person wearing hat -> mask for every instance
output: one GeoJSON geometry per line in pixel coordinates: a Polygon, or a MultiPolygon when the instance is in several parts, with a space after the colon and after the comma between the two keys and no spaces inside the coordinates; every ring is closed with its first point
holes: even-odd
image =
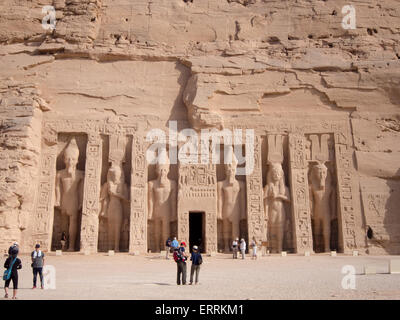
{"type": "Polygon", "coordinates": [[[36,244],[35,246],[35,250],[31,253],[32,263],[31,265],[33,269],[33,286],[32,290],[36,288],[37,278],[38,273],[40,278],[41,284],[41,289],[44,289],[43,274],[44,257],[44,253],[40,250],[40,244],[36,244]]]}
{"type": "Polygon", "coordinates": [[[196,271],[195,281],[195,284],[198,284],[200,268],[200,266],[202,263],[202,257],[200,251],[199,253],[199,249],[195,244],[192,249],[193,249],[190,260],[192,261],[190,277],[190,283],[188,284],[192,285],[193,283],[193,276],[196,271]]]}
{"type": "Polygon", "coordinates": [[[238,249],[238,244],[239,246],[238,241],[239,239],[237,238],[235,239],[234,239],[232,243],[233,259],[237,259],[238,249]]]}

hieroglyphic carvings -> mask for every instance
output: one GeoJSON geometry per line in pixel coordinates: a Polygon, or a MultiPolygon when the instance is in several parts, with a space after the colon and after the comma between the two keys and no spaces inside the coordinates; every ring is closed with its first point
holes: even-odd
{"type": "Polygon", "coordinates": [[[195,165],[179,163],[178,204],[178,239],[188,242],[189,238],[189,211],[205,212],[205,238],[203,241],[207,253],[217,252],[217,217],[216,166],[212,164],[202,165],[195,165]]]}
{"type": "Polygon", "coordinates": [[[339,233],[339,249],[345,253],[349,253],[357,247],[356,241],[355,226],[354,191],[352,185],[353,170],[352,169],[352,151],[349,146],[347,135],[343,132],[335,133],[334,137],[335,143],[336,166],[338,185],[338,194],[339,206],[338,211],[339,233]]]}
{"type": "MultiPolygon", "coordinates": [[[[31,241],[31,246],[33,247],[35,243],[40,243],[44,250],[51,250],[51,238],[54,215],[53,213],[54,201],[55,176],[56,170],[57,146],[56,144],[51,146],[43,144],[42,149],[42,153],[40,165],[40,174],[37,197],[36,198],[35,213],[32,226],[33,226],[31,241]]],[[[52,140],[55,137],[51,136],[52,140]]]]}
{"type": "Polygon", "coordinates": [[[146,211],[147,205],[147,170],[145,152],[145,143],[143,143],[144,139],[140,136],[134,135],[132,140],[131,185],[130,195],[131,203],[130,226],[130,235],[129,252],[134,253],[138,252],[143,253],[147,252],[147,215],[146,211]]]}
{"type": "Polygon", "coordinates": [[[99,220],[98,218],[100,210],[100,204],[99,200],[100,198],[101,178],[102,140],[99,134],[89,134],[86,152],[85,177],[84,184],[84,190],[81,225],[80,248],[81,251],[90,253],[97,252],[99,227],[99,220]]]}
{"type": "Polygon", "coordinates": [[[308,164],[306,160],[307,153],[306,140],[303,135],[293,134],[289,134],[289,150],[290,176],[292,200],[293,228],[294,237],[295,241],[294,246],[297,253],[302,253],[313,250],[311,222],[309,195],[308,176],[307,172],[308,168],[308,164]]]}
{"type": "Polygon", "coordinates": [[[254,237],[256,242],[260,243],[267,240],[267,217],[264,212],[263,200],[262,177],[261,154],[261,137],[257,135],[254,142],[254,169],[252,173],[246,176],[247,204],[247,210],[248,232],[249,239],[254,237]]]}

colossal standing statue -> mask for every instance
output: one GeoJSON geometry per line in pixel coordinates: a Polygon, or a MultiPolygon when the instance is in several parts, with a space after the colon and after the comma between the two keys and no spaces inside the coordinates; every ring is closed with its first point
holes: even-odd
{"type": "Polygon", "coordinates": [[[225,180],[217,183],[217,190],[218,202],[217,200],[218,219],[222,221],[224,249],[225,252],[229,252],[230,245],[234,239],[240,236],[240,220],[245,218],[245,208],[246,200],[245,183],[241,181],[236,180],[235,176],[237,165],[237,160],[234,154],[232,152],[232,164],[225,164],[225,173],[226,177],[225,180]],[[230,229],[233,231],[229,234],[230,229]]]}
{"type": "Polygon", "coordinates": [[[282,252],[286,220],[286,214],[284,202],[289,202],[290,200],[289,189],[285,186],[284,174],[281,163],[270,163],[267,175],[267,183],[264,189],[264,211],[267,216],[268,224],[268,236],[272,250],[278,252],[282,252]]]}
{"type": "Polygon", "coordinates": [[[164,243],[169,236],[170,238],[170,223],[177,221],[177,185],[175,181],[171,180],[167,177],[169,172],[169,162],[167,157],[165,157],[165,163],[159,164],[156,165],[157,179],[148,182],[148,220],[154,221],[154,228],[155,250],[158,251],[162,248],[164,243]]]}
{"type": "Polygon", "coordinates": [[[66,168],[58,171],[56,175],[55,200],[55,206],[61,209],[61,214],[69,218],[69,225],[68,238],[69,242],[68,251],[74,251],[77,237],[79,212],[82,208],[83,196],[84,172],[77,169],[79,154],[79,150],[75,138],[72,138],[64,151],[64,160],[66,168]]]}
{"type": "Polygon", "coordinates": [[[312,167],[311,172],[310,194],[311,212],[314,230],[316,245],[319,246],[321,237],[323,240],[324,253],[330,251],[331,221],[336,217],[336,197],[335,190],[332,186],[331,176],[326,165],[322,163],[318,163],[312,167]]]}
{"type": "Polygon", "coordinates": [[[119,251],[122,227],[128,225],[129,207],[129,194],[127,184],[125,183],[124,172],[120,165],[112,164],[107,173],[107,182],[102,185],[100,199],[101,204],[100,217],[107,219],[108,248],[117,252],[119,251]]]}

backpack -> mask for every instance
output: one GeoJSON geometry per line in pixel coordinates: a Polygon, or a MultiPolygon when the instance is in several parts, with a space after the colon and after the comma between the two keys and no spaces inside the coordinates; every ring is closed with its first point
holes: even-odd
{"type": "Polygon", "coordinates": [[[180,260],[180,256],[181,256],[179,252],[179,250],[175,250],[173,253],[173,257],[175,262],[179,262],[180,260]]]}
{"type": "Polygon", "coordinates": [[[175,262],[185,262],[186,260],[186,259],[182,254],[180,250],[179,249],[174,251],[173,255],[175,262]]]}
{"type": "Polygon", "coordinates": [[[18,257],[15,257],[10,266],[6,271],[5,269],[3,276],[3,280],[6,281],[10,279],[12,271],[13,266],[17,258],[18,257]]]}

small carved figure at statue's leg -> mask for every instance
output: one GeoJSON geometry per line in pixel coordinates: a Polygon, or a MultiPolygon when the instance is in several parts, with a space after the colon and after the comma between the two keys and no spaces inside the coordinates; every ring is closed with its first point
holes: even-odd
{"type": "Polygon", "coordinates": [[[119,218],[119,221],[116,221],[115,225],[114,244],[114,248],[115,252],[119,252],[120,250],[120,242],[122,227],[122,216],[120,220],[119,218]]]}
{"type": "Polygon", "coordinates": [[[114,233],[115,233],[113,224],[110,218],[108,220],[108,231],[107,229],[108,237],[108,246],[107,244],[108,250],[114,250],[114,240],[115,236],[114,233]]]}
{"type": "Polygon", "coordinates": [[[69,246],[68,251],[73,252],[71,251],[75,251],[75,246],[77,235],[78,222],[78,218],[77,215],[71,215],[69,218],[69,246]]]}
{"type": "Polygon", "coordinates": [[[330,250],[330,238],[331,232],[330,227],[330,223],[329,219],[325,219],[323,222],[323,230],[324,246],[324,250],[325,252],[329,252],[330,250]]]}
{"type": "Polygon", "coordinates": [[[320,253],[323,249],[322,248],[322,223],[321,219],[317,218],[314,221],[315,232],[316,246],[317,249],[320,253]]]}
{"type": "Polygon", "coordinates": [[[154,246],[155,248],[155,252],[159,252],[160,251],[160,247],[161,231],[161,220],[157,220],[159,219],[155,220],[154,221],[154,238],[155,242],[154,246]]]}
{"type": "Polygon", "coordinates": [[[223,220],[222,219],[223,227],[223,233],[224,247],[224,251],[225,253],[229,253],[230,249],[229,236],[230,232],[229,234],[230,229],[229,226],[230,225],[229,221],[223,220]]]}
{"type": "MultiPolygon", "coordinates": [[[[164,218],[162,221],[162,242],[166,241],[170,235],[170,221],[169,223],[168,219],[164,218]]],[[[162,249],[162,246],[161,247],[162,249]]]]}
{"type": "Polygon", "coordinates": [[[281,224],[276,227],[277,243],[277,253],[281,253],[283,249],[283,240],[284,228],[282,224],[281,224]]]}
{"type": "Polygon", "coordinates": [[[232,225],[232,229],[231,238],[229,243],[232,243],[233,239],[238,238],[240,235],[240,228],[239,223],[237,223],[233,222],[232,225]]]}

